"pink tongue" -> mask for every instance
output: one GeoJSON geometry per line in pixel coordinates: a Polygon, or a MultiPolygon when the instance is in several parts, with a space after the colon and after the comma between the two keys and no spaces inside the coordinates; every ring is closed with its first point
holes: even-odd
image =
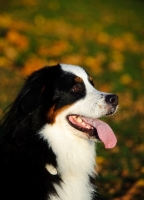
{"type": "Polygon", "coordinates": [[[84,121],[88,123],[97,129],[98,135],[102,142],[104,143],[106,149],[107,148],[112,148],[116,145],[117,141],[116,137],[114,133],[110,127],[109,125],[102,121],[98,119],[94,120],[90,119],[86,119],[85,117],[84,121]]]}
{"type": "Polygon", "coordinates": [[[112,148],[116,145],[117,141],[116,136],[115,136],[113,131],[112,130],[109,125],[104,122],[100,120],[99,119],[97,123],[96,121],[95,128],[96,128],[100,139],[101,139],[105,146],[105,148],[112,148]]]}

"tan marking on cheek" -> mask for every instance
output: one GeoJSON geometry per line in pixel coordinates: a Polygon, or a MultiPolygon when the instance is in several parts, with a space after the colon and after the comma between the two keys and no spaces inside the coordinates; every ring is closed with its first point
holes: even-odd
{"type": "Polygon", "coordinates": [[[80,83],[84,82],[83,81],[83,79],[79,77],[75,77],[74,81],[75,79],[75,82],[80,83]]]}
{"type": "Polygon", "coordinates": [[[54,117],[55,113],[55,110],[54,112],[55,108],[55,105],[53,105],[50,109],[47,115],[49,123],[54,123],[55,119],[55,115],[54,117]]]}
{"type": "Polygon", "coordinates": [[[55,105],[52,106],[47,115],[48,119],[48,121],[50,124],[54,124],[55,122],[56,116],[65,110],[69,108],[69,107],[73,104],[64,106],[61,108],[57,110],[55,110],[55,105]]]}

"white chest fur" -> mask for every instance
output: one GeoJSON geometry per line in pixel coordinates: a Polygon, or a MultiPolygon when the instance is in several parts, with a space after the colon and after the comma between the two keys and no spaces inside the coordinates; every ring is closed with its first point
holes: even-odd
{"type": "Polygon", "coordinates": [[[83,178],[81,180],[80,177],[74,178],[74,177],[69,178],[71,177],[64,179],[64,184],[63,182],[62,187],[60,187],[57,185],[55,185],[55,188],[59,196],[51,196],[51,200],[91,200],[92,193],[93,189],[92,188],[88,182],[84,184],[82,181],[84,181],[83,178]]]}
{"type": "Polygon", "coordinates": [[[71,130],[67,129],[66,128],[67,132],[65,132],[61,124],[61,127],[56,125],[57,123],[54,125],[46,125],[42,131],[41,130],[41,135],[46,139],[48,140],[50,145],[57,157],[57,163],[58,165],[57,172],[61,175],[63,182],[60,186],[55,184],[54,186],[58,194],[58,196],[51,196],[51,200],[91,200],[92,198],[92,192],[95,190],[90,182],[89,176],[94,176],[95,172],[94,167],[95,169],[95,145],[93,141],[90,141],[79,137],[75,135],[71,134],[71,130]]]}

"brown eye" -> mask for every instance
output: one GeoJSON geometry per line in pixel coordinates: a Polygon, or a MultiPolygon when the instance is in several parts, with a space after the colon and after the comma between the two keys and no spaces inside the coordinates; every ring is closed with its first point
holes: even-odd
{"type": "Polygon", "coordinates": [[[81,91],[82,89],[81,85],[80,84],[76,84],[71,90],[72,92],[77,93],[81,91]]]}

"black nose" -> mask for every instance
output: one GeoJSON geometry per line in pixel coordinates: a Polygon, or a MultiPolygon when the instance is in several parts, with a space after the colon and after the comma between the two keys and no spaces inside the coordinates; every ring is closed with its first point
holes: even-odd
{"type": "Polygon", "coordinates": [[[105,100],[107,103],[113,106],[117,106],[118,104],[118,96],[113,94],[109,94],[111,95],[106,95],[105,100]]]}

